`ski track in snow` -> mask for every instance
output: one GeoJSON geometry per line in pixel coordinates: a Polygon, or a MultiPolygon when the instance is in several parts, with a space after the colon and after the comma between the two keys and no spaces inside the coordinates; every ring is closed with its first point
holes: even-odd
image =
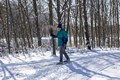
{"type": "MultiPolygon", "coordinates": [[[[66,50],[71,59],[71,63],[69,63],[62,65],[57,65],[55,64],[59,61],[59,54],[57,54],[58,56],[56,57],[52,56],[48,56],[44,55],[45,56],[39,56],[37,55],[25,58],[21,57],[16,57],[10,56],[9,58],[11,59],[4,58],[0,58],[1,62],[2,60],[4,64],[5,62],[5,65],[11,73],[15,76],[16,80],[120,80],[120,59],[120,54],[119,50],[100,50],[102,49],[97,50],[93,50],[89,51],[90,50],[74,49],[68,49],[66,50]],[[9,61],[10,60],[12,61],[9,61]]],[[[4,79],[3,78],[3,71],[1,67],[0,68],[0,80],[4,79]]],[[[7,73],[5,74],[7,74],[6,78],[8,79],[6,80],[12,80],[11,76],[7,73]]]]}

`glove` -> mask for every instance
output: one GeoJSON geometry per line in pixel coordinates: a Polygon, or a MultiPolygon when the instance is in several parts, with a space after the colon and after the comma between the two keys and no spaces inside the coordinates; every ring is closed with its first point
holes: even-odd
{"type": "Polygon", "coordinates": [[[51,38],[53,35],[54,34],[50,34],[51,38]]]}

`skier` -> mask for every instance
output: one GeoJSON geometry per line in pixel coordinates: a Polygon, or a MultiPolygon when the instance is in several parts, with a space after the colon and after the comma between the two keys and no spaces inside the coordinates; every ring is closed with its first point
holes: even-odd
{"type": "Polygon", "coordinates": [[[68,40],[68,36],[66,32],[62,27],[62,23],[60,22],[59,21],[57,28],[58,31],[56,35],[55,35],[51,33],[50,35],[54,38],[58,38],[58,45],[60,49],[59,48],[60,57],[60,61],[56,64],[63,64],[63,55],[67,58],[66,59],[64,62],[69,62],[70,60],[70,59],[66,52],[65,51],[66,45],[68,40]]]}

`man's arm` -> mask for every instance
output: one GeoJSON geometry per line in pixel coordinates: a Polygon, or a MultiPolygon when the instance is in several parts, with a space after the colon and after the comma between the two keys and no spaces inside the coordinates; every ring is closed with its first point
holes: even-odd
{"type": "Polygon", "coordinates": [[[57,36],[53,34],[50,35],[54,38],[57,38],[57,36]]]}

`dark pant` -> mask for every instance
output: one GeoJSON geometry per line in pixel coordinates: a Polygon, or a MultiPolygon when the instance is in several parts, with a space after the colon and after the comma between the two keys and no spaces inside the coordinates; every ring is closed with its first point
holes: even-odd
{"type": "Polygon", "coordinates": [[[69,57],[65,51],[65,46],[60,46],[60,62],[64,61],[63,60],[63,54],[65,56],[68,61],[69,59],[69,57]]]}

